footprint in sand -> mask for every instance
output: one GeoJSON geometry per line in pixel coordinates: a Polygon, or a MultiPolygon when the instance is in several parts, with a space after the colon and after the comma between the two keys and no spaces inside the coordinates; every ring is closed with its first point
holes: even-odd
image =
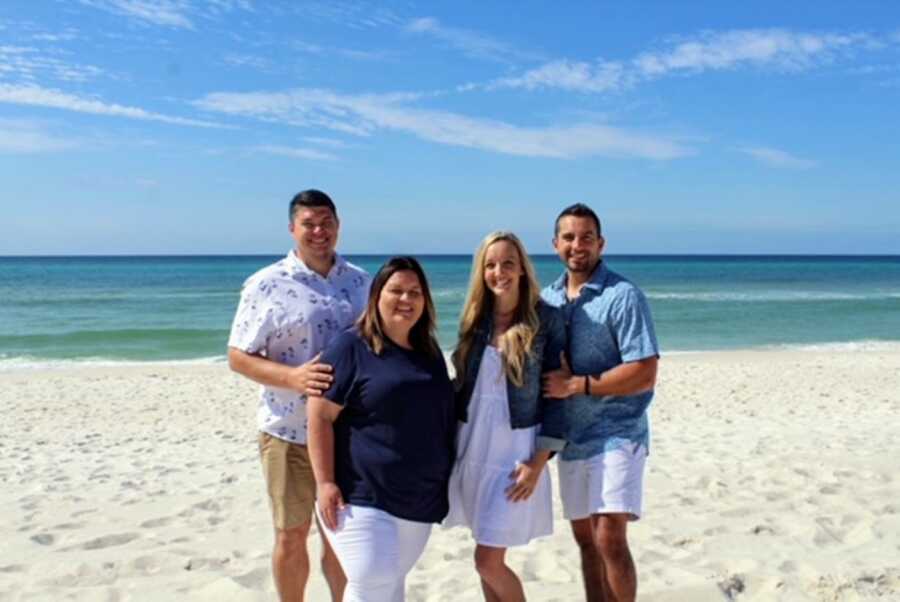
{"type": "Polygon", "coordinates": [[[123,533],[121,534],[115,534],[104,536],[90,540],[80,545],[75,547],[75,549],[88,550],[97,550],[126,544],[140,537],[140,534],[130,533],[123,533]]]}
{"type": "Polygon", "coordinates": [[[64,523],[51,527],[52,529],[57,530],[75,530],[84,527],[86,523],[80,522],[75,522],[73,523],[64,523]]]}
{"type": "Polygon", "coordinates": [[[235,582],[244,587],[253,590],[264,590],[269,582],[270,576],[270,570],[267,568],[258,568],[244,574],[236,576],[232,578],[235,582]]]}
{"type": "Polygon", "coordinates": [[[159,517],[161,518],[152,519],[145,521],[139,525],[142,528],[154,528],[163,527],[169,525],[174,520],[170,517],[159,517]]]}
{"type": "Polygon", "coordinates": [[[55,536],[51,534],[47,533],[42,533],[33,536],[29,539],[34,542],[40,545],[52,545],[55,541],[55,536]]]}

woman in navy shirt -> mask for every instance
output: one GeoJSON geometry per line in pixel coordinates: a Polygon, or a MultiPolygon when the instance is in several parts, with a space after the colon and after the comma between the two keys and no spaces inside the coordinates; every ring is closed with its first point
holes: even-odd
{"type": "Polygon", "coordinates": [[[448,512],[447,486],[454,458],[455,412],[453,391],[441,351],[434,336],[435,311],[423,270],[413,257],[394,257],[383,266],[373,280],[366,309],[354,329],[341,334],[323,354],[321,361],[333,366],[334,382],[321,396],[308,398],[308,446],[317,484],[317,509],[327,536],[347,576],[346,602],[390,602],[403,601],[405,578],[424,549],[433,523],[441,522],[448,512]]]}

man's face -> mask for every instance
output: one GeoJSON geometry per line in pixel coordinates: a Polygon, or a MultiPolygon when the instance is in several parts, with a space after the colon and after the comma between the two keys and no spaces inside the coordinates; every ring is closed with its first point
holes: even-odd
{"type": "Polygon", "coordinates": [[[594,220],[589,217],[584,217],[567,215],[559,220],[557,233],[552,242],[558,255],[568,270],[575,273],[592,272],[601,256],[605,241],[599,234],[594,220]]]}
{"type": "Polygon", "coordinates": [[[296,243],[301,259],[329,260],[333,256],[337,242],[339,227],[339,223],[336,217],[328,207],[301,207],[295,212],[293,221],[289,225],[289,230],[296,243]]]}

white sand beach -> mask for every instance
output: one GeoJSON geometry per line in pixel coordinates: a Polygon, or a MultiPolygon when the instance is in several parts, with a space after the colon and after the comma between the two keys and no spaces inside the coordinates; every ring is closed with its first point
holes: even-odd
{"type": "MultiPolygon", "coordinates": [[[[877,351],[774,351],[685,354],[664,357],[652,415],[654,432],[645,493],[645,518],[631,527],[630,535],[640,577],[639,599],[650,601],[761,600],[900,600],[900,348],[877,351]]],[[[275,599],[268,561],[272,536],[255,445],[255,385],[229,372],[225,365],[148,365],[0,372],[0,582],[0,600],[157,600],[246,601],[275,599]]],[[[475,601],[481,598],[471,559],[473,544],[466,531],[437,529],[408,581],[409,601],[475,601]]],[[[532,601],[582,600],[578,555],[565,522],[558,518],[554,535],[508,554],[532,601]]],[[[313,602],[329,600],[322,576],[314,570],[307,597],[313,602]]]]}

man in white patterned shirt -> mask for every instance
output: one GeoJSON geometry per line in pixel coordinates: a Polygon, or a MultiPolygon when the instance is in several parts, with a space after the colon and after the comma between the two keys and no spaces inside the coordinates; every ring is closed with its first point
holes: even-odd
{"type": "MultiPolygon", "coordinates": [[[[231,369],[263,385],[261,390],[257,415],[260,455],[271,506],[275,535],[272,563],[274,579],[282,602],[302,602],[309,571],[306,541],[310,528],[316,488],[306,445],[307,428],[306,407],[307,394],[321,394],[331,383],[331,367],[318,361],[320,353],[338,334],[353,324],[365,307],[370,281],[368,274],[335,253],[339,222],[333,202],[324,192],[306,189],[291,200],[289,211],[289,230],[296,244],[286,257],[252,275],[244,284],[229,340],[228,358],[231,369]]],[[[323,537],[322,568],[334,601],[340,601],[346,581],[340,565],[323,537]]]]}

